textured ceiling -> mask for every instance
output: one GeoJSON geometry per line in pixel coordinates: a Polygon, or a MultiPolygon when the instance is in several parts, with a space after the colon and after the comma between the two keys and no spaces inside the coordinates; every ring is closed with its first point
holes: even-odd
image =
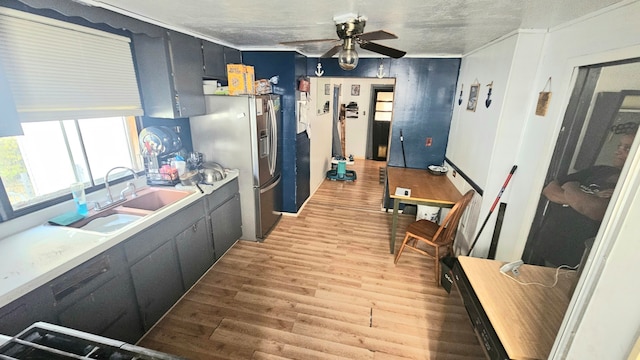
{"type": "MultiPolygon", "coordinates": [[[[461,56],[517,29],[546,29],[581,17],[622,0],[401,0],[327,0],[323,1],[285,0],[262,1],[248,0],[187,0],[183,1],[153,0],[75,0],[80,2],[102,7],[128,15],[244,50],[297,50],[306,56],[319,56],[331,47],[332,43],[318,43],[295,47],[284,47],[278,42],[312,39],[337,38],[333,17],[351,13],[367,16],[366,32],[382,29],[397,35],[399,39],[378,41],[383,45],[407,51],[407,56],[415,57],[436,56],[461,56]]],[[[379,57],[375,53],[361,51],[361,57],[379,57]]]]}

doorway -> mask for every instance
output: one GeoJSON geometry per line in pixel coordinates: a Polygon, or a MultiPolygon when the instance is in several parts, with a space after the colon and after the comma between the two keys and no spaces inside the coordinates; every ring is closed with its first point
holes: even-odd
{"type": "Polygon", "coordinates": [[[525,262],[539,265],[556,266],[567,264],[571,266],[582,263],[588,255],[594,243],[605,211],[610,204],[609,199],[619,180],[618,177],[626,159],[635,155],[627,153],[640,123],[640,78],[636,75],[640,70],[638,59],[579,67],[574,89],[569,102],[547,174],[545,184],[522,258],[525,262]],[[560,197],[556,191],[571,191],[571,183],[575,185],[574,194],[560,197]],[[576,195],[582,198],[583,205],[577,206],[569,204],[576,195]],[[593,212],[594,206],[585,204],[599,200],[599,212],[593,212]],[[554,223],[561,231],[552,230],[554,223]],[[602,175],[596,176],[596,170],[602,175]]]}
{"type": "Polygon", "coordinates": [[[371,94],[370,127],[371,131],[368,140],[368,158],[379,161],[386,161],[387,158],[393,108],[394,90],[394,86],[373,85],[371,94]]]}

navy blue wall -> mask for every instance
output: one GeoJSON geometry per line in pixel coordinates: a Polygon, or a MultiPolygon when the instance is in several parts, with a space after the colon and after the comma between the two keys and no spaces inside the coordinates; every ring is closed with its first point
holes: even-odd
{"type": "Polygon", "coordinates": [[[296,103],[296,93],[298,78],[304,74],[306,62],[303,56],[295,52],[271,52],[260,51],[256,52],[242,52],[243,64],[254,66],[256,79],[268,79],[274,76],[279,76],[279,83],[275,86],[274,93],[281,95],[283,123],[281,137],[282,141],[279,161],[282,166],[282,211],[289,212],[297,212],[296,197],[296,138],[297,122],[295,113],[296,103]]]}
{"type": "Polygon", "coordinates": [[[340,69],[335,58],[327,59],[307,58],[307,73],[313,77],[319,60],[322,65],[325,77],[376,77],[379,65],[383,64],[386,77],[396,77],[394,113],[391,133],[392,137],[388,165],[393,166],[403,166],[402,147],[400,141],[400,130],[403,134],[406,163],[406,167],[423,168],[433,164],[443,164],[454,103],[456,84],[460,63],[459,58],[429,58],[373,59],[368,58],[360,59],[357,68],[349,72],[340,69]],[[425,144],[428,137],[432,137],[432,145],[428,147],[425,144]]]}
{"type": "Polygon", "coordinates": [[[360,59],[358,66],[352,72],[340,69],[335,58],[329,59],[307,58],[295,52],[279,52],[257,51],[255,52],[242,52],[243,64],[254,66],[257,79],[279,76],[279,81],[274,92],[282,96],[283,119],[281,156],[283,193],[282,212],[297,212],[302,202],[296,196],[299,187],[296,178],[296,107],[296,92],[299,78],[304,75],[315,76],[319,59],[322,64],[325,77],[376,77],[379,65],[383,64],[386,77],[396,77],[394,114],[390,152],[388,164],[392,166],[404,166],[399,134],[403,130],[406,166],[414,168],[424,168],[432,164],[443,164],[455,97],[456,83],[461,59],[453,58],[431,59],[414,58],[392,59],[376,59],[370,58],[360,59]],[[434,140],[430,147],[425,146],[427,136],[434,140]]]}

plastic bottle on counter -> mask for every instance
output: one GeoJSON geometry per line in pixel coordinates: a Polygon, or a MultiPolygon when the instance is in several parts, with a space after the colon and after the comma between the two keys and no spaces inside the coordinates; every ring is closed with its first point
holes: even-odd
{"type": "Polygon", "coordinates": [[[184,174],[186,170],[186,162],[182,156],[176,154],[175,158],[171,159],[170,163],[171,167],[177,170],[179,176],[184,174]]]}
{"type": "Polygon", "coordinates": [[[84,187],[84,183],[80,182],[75,183],[71,184],[70,188],[76,208],[78,214],[85,216],[88,214],[88,210],[86,196],[84,187]]]}

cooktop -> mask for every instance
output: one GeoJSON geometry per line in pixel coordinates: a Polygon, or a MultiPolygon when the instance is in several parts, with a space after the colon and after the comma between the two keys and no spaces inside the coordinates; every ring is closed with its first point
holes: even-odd
{"type": "Polygon", "coordinates": [[[123,360],[178,360],[183,358],[133,345],[123,342],[43,322],[37,322],[26,329],[0,346],[0,359],[41,360],[88,359],[123,360]]]}

